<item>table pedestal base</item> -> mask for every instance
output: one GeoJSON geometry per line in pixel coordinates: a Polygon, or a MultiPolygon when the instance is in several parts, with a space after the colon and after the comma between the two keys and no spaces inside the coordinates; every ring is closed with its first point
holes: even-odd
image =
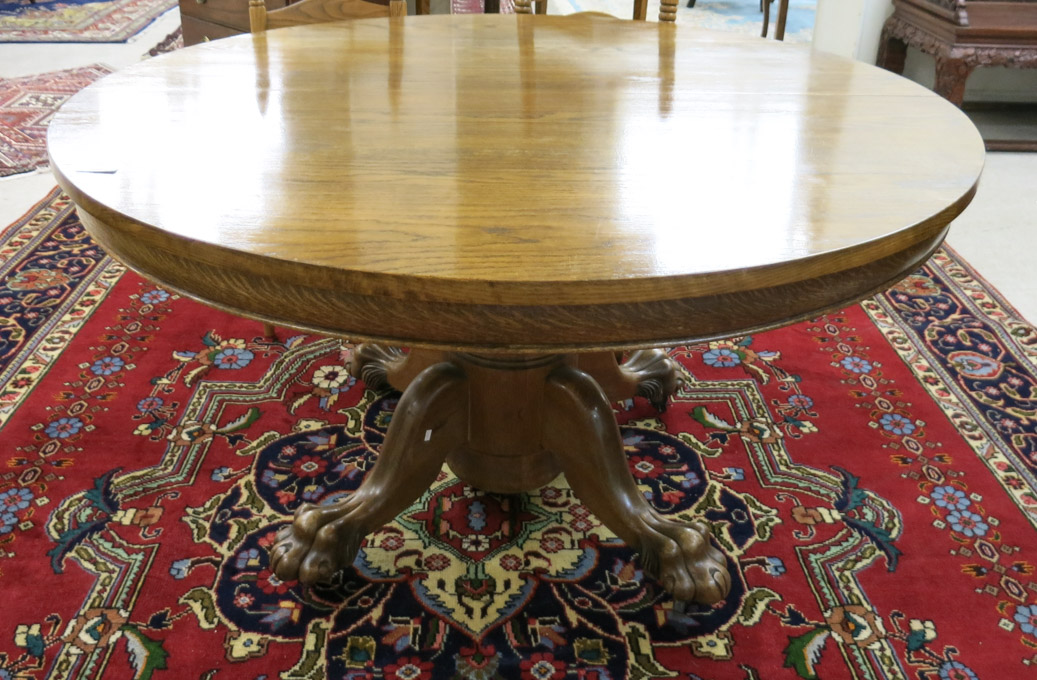
{"type": "Polygon", "coordinates": [[[415,350],[409,353],[370,344],[357,347],[351,367],[354,374],[375,388],[388,384],[404,391],[392,419],[378,460],[358,490],[338,503],[300,506],[291,525],[282,530],[271,552],[271,565],[277,577],[310,583],[328,580],[336,571],[352,563],[364,537],[393,519],[434,483],[444,460],[462,480],[479,489],[501,494],[535,490],[563,472],[577,497],[612,531],[639,553],[644,569],[678,600],[711,604],[725,598],[731,585],[723,554],[711,545],[707,526],[702,522],[683,523],[661,516],[646,502],[629,471],[621,437],[610,403],[640,394],[662,407],[678,385],[676,366],[662,350],[634,352],[622,366],[613,353],[503,357],[415,350]]]}

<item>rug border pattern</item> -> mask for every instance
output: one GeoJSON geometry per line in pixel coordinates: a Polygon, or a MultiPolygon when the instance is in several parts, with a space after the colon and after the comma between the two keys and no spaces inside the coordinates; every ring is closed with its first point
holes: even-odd
{"type": "MultiPolygon", "coordinates": [[[[1037,479],[1006,445],[980,410],[924,344],[912,342],[916,335],[913,330],[904,324],[885,296],[879,295],[861,302],[862,308],[919,383],[959,432],[1030,524],[1037,530],[1037,501],[1032,494],[1037,487],[1037,479]],[[1006,474],[1019,474],[1027,483],[1018,489],[1005,482],[1006,474]],[[961,427],[961,423],[972,423],[975,427],[971,432],[961,427]]],[[[1023,321],[995,290],[964,265],[960,255],[945,246],[933,256],[948,275],[946,283],[957,285],[960,299],[970,305],[976,317],[988,319],[991,325],[1000,324],[995,329],[1021,360],[1030,360],[1029,369],[1037,374],[1037,365],[1032,360],[1037,347],[1037,329],[1023,321]],[[1020,338],[1030,342],[1021,344],[1020,338]]]]}
{"type": "MultiPolygon", "coordinates": [[[[0,371],[0,433],[11,417],[29,396],[108,295],[125,271],[124,267],[109,256],[104,256],[99,262],[94,272],[73,291],[55,314],[30,337],[0,371]],[[33,376],[31,384],[23,386],[12,386],[12,380],[19,375],[33,376]]],[[[73,202],[56,187],[0,235],[0,254],[11,241],[27,236],[24,243],[19,243],[19,250],[23,250],[36,241],[47,238],[50,232],[42,229],[58,223],[75,210],[73,202]]],[[[18,261],[17,257],[11,257],[0,263],[0,275],[18,261]]]]}

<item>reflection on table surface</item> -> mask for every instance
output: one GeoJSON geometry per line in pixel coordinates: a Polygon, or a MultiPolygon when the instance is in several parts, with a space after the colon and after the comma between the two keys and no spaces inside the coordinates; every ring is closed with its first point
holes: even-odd
{"type": "Polygon", "coordinates": [[[684,276],[784,262],[857,245],[926,220],[971,190],[983,158],[969,121],[929,92],[871,67],[769,41],[601,18],[447,16],[365,21],[289,29],[219,41],[144,62],[84,91],[57,117],[55,163],[84,193],[124,214],[182,237],[277,258],[348,269],[456,280],[555,281],[684,276]]]}

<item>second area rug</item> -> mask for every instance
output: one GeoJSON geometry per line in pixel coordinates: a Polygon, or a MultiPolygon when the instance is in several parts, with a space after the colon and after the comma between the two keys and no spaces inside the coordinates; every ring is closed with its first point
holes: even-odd
{"type": "Polygon", "coordinates": [[[102,64],[94,64],[89,66],[18,78],[0,79],[0,177],[28,172],[47,165],[46,132],[50,121],[58,108],[81,89],[112,71],[102,64]]]}
{"type": "Polygon", "coordinates": [[[0,42],[124,42],[151,23],[157,17],[177,4],[177,0],[0,0],[0,42]]]}

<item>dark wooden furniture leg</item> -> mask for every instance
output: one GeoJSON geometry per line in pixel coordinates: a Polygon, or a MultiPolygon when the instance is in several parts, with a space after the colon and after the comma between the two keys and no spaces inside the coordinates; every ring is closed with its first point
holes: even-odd
{"type": "Polygon", "coordinates": [[[490,356],[417,350],[409,352],[366,343],[355,349],[350,370],[373,387],[406,387],[390,425],[379,459],[360,488],[342,502],[325,506],[302,506],[291,525],[281,531],[271,553],[271,565],[278,577],[310,583],[324,580],[353,561],[364,536],[386,523],[415,500],[433,482],[444,461],[462,479],[477,489],[499,493],[516,493],[540,488],[563,471],[576,494],[606,526],[637,550],[646,570],[679,600],[710,604],[726,597],[731,582],[722,553],[711,545],[707,526],[700,521],[687,524],[660,516],[644,499],[630,472],[610,401],[643,394],[660,407],[679,385],[677,364],[662,350],[634,351],[622,366],[616,354],[608,352],[574,355],[490,356]]]}
{"type": "Polygon", "coordinates": [[[974,67],[972,63],[963,59],[940,56],[936,57],[936,73],[934,91],[957,106],[961,107],[964,97],[966,82],[974,67]]]}
{"type": "Polygon", "coordinates": [[[775,36],[775,40],[783,41],[784,39],[786,25],[789,6],[789,0],[780,0],[775,36]]]}
{"type": "Polygon", "coordinates": [[[877,65],[896,74],[903,74],[906,60],[907,50],[907,43],[900,38],[895,36],[889,31],[888,27],[884,27],[880,40],[878,56],[877,57],[877,65]]]}

